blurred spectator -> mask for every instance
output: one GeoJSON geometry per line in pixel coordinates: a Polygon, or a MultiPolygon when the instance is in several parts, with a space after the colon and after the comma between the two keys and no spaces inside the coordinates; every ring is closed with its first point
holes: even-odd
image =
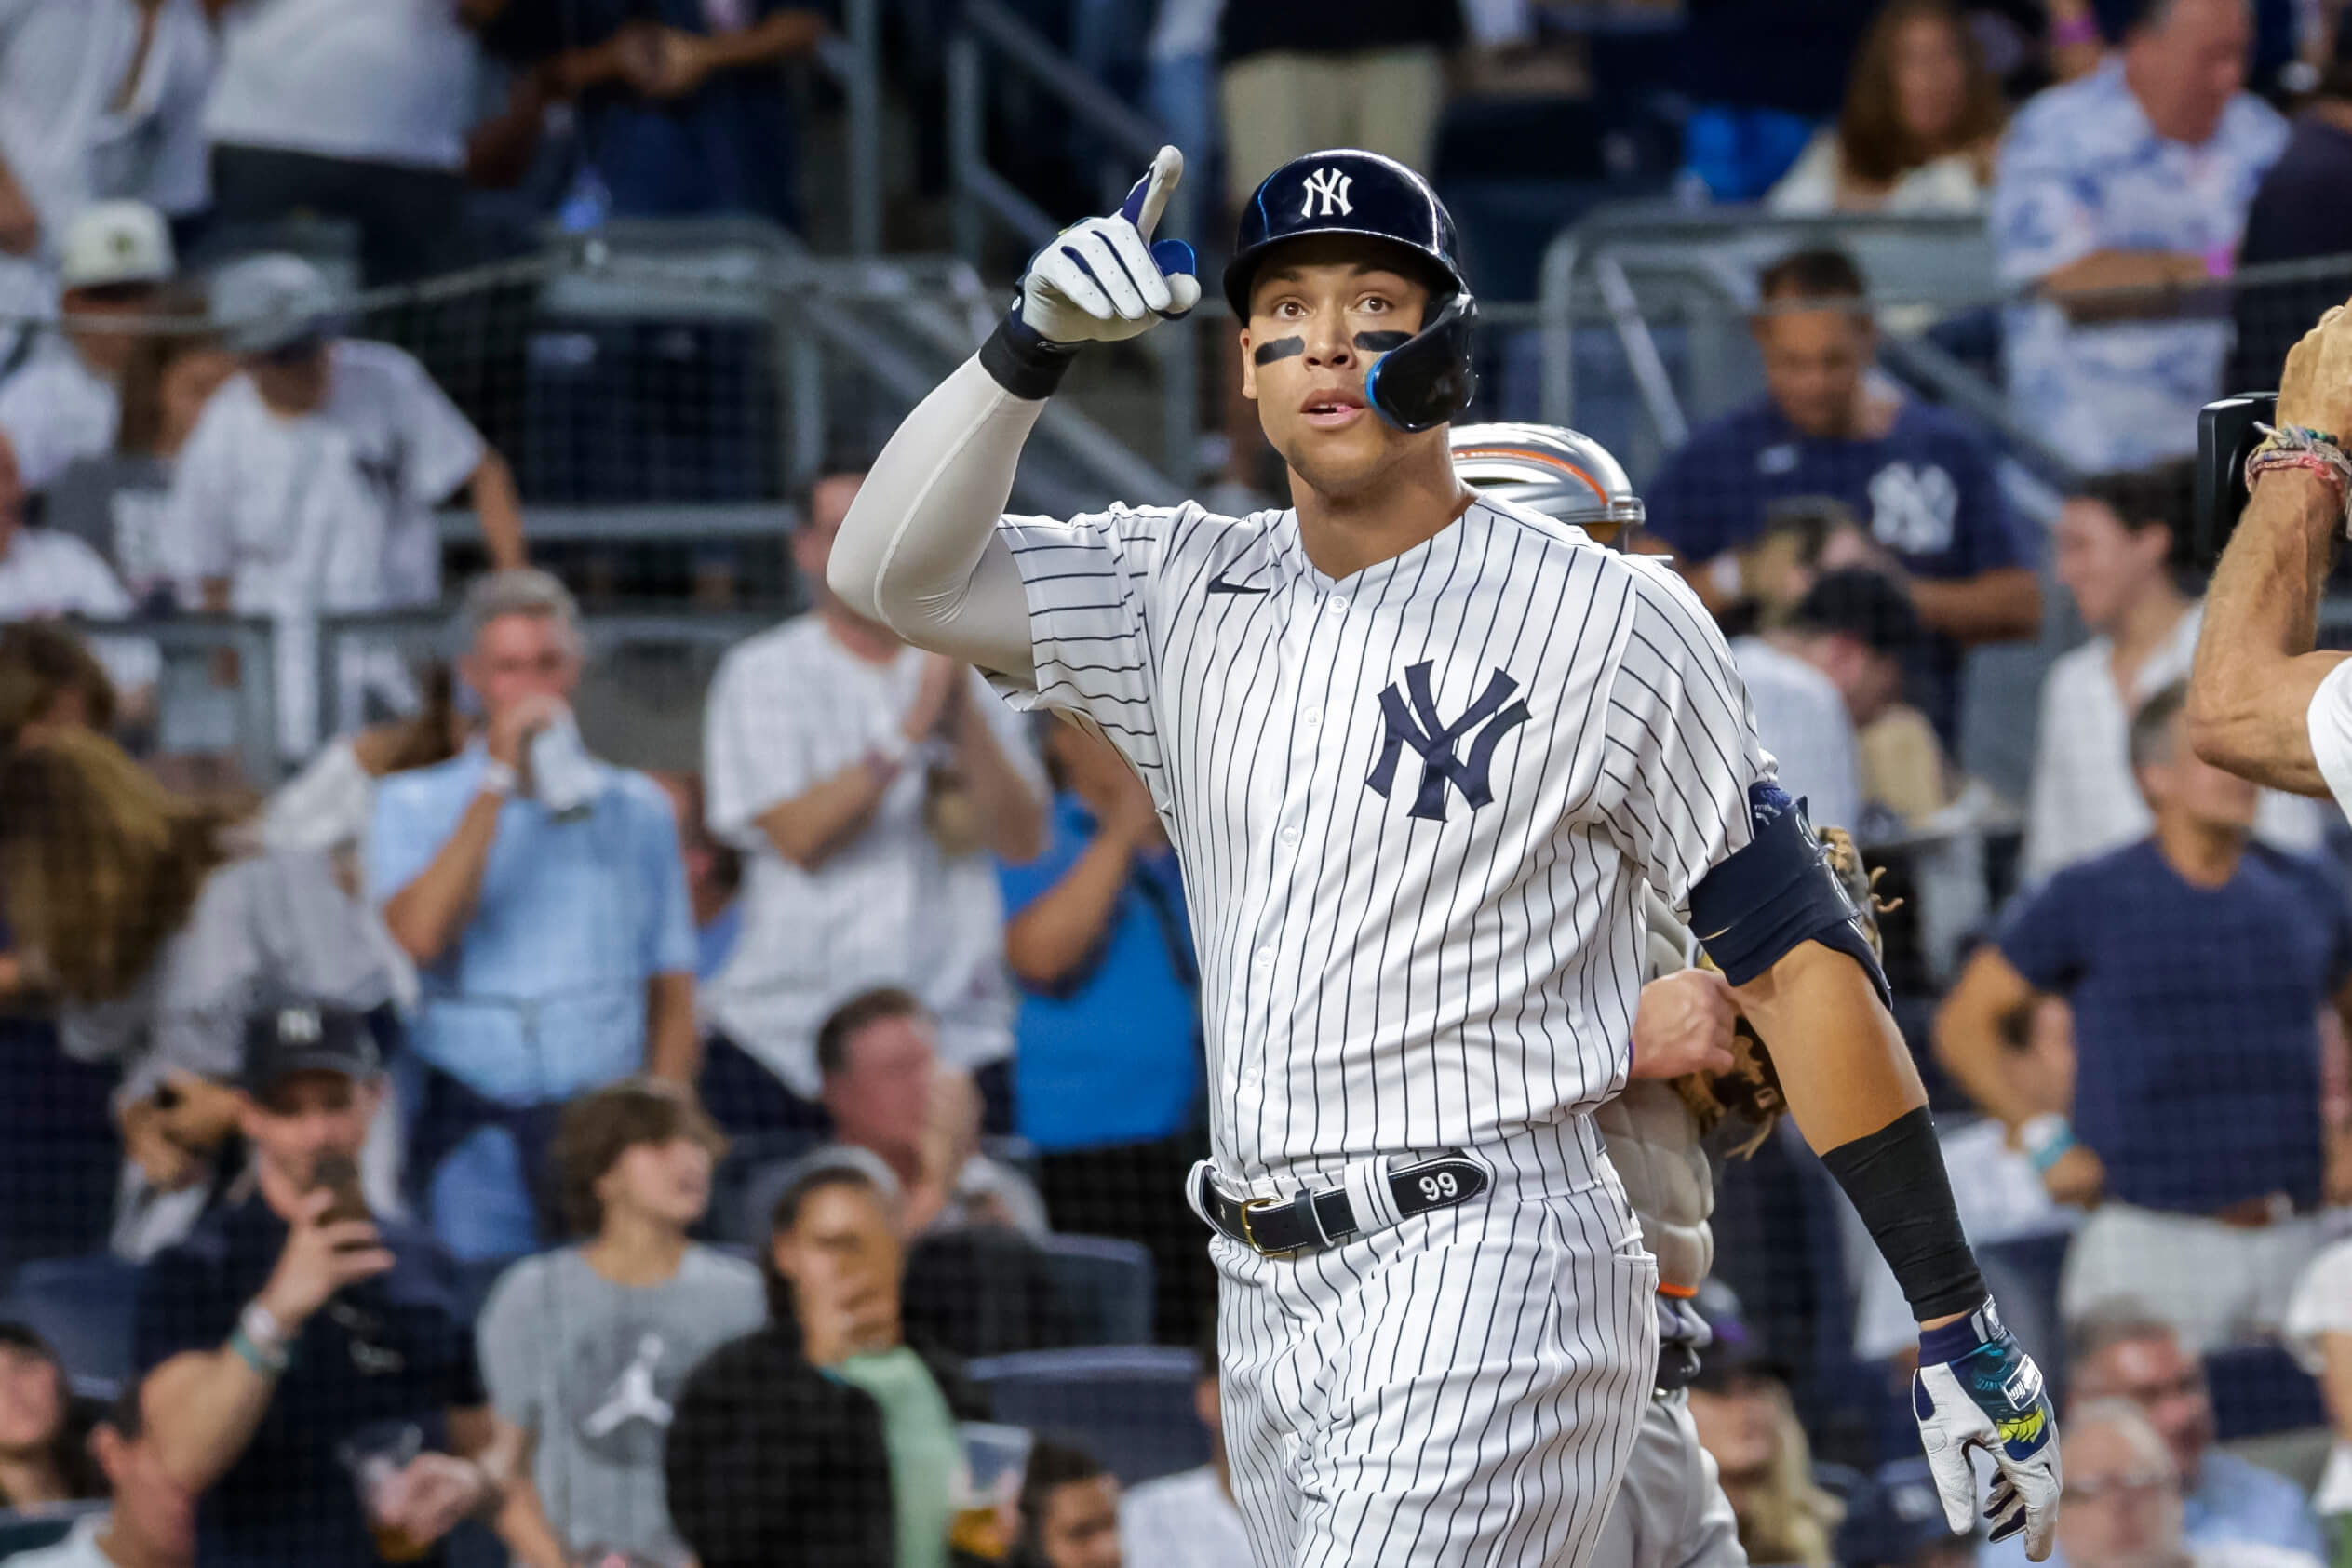
{"type": "MultiPolygon", "coordinates": [[[[655,0],[643,4],[609,0],[507,0],[484,39],[494,53],[534,62],[526,79],[540,101],[576,102],[581,161],[568,215],[583,227],[605,218],[744,214],[799,228],[797,131],[783,63],[813,52],[827,32],[824,10],[789,0],[655,0]]],[[[527,136],[536,127],[525,120],[516,127],[527,136]]]]}
{"type": "MultiPolygon", "coordinates": [[[[149,1370],[147,1420],[162,1473],[199,1500],[197,1559],[205,1562],[361,1566],[386,1557],[420,1557],[465,1517],[495,1515],[517,1458],[517,1434],[487,1408],[452,1260],[412,1226],[370,1216],[355,1187],[355,1164],[384,1085],[366,1021],[346,1010],[291,1003],[262,1007],[250,1020],[237,1122],[254,1155],[249,1180],[183,1243],[156,1256],[141,1279],[135,1313],[134,1360],[149,1370]]],[[[507,1541],[531,1568],[556,1568],[520,1535],[507,1541]]]]}
{"type": "Polygon", "coordinates": [[[1013,1560],[1017,1568],[1122,1568],[1118,1481],[1102,1465],[1083,1451],[1042,1439],[1032,1446],[1024,1470],[1019,1503],[1021,1532],[1013,1560]]]}
{"type": "MultiPolygon", "coordinates": [[[[103,621],[129,617],[136,608],[103,559],[79,539],[51,529],[30,528],[25,521],[26,498],[8,441],[0,436],[0,623],[74,616],[103,621]]],[[[140,638],[100,635],[91,638],[91,650],[104,668],[125,714],[142,714],[149,708],[162,667],[160,654],[153,643],[140,638]]]]}
{"type": "Polygon", "coordinates": [[[1843,690],[1820,666],[1793,650],[1806,634],[1784,631],[1769,635],[1750,634],[1732,638],[1729,647],[1755,716],[1758,736],[1777,760],[1781,786],[1808,804],[1809,819],[1822,824],[1858,826],[1862,801],[1855,730],[1843,690]]]}
{"type": "Polygon", "coordinates": [[[207,204],[205,149],[198,124],[213,71],[214,43],[200,0],[17,0],[0,34],[0,315],[45,312],[68,225],[93,200],[137,197],[174,218],[193,216],[207,204]]]}
{"type": "Polygon", "coordinates": [[[79,1519],[65,1540],[48,1548],[18,1554],[7,1560],[12,1568],[187,1568],[195,1561],[194,1498],[166,1474],[146,1427],[143,1382],[130,1379],[88,1435],[87,1452],[102,1477],[102,1494],[112,1498],[105,1511],[79,1519]]]}
{"type": "Polygon", "coordinates": [[[939,1568],[946,1562],[953,1478],[962,1458],[955,1421],[979,1415],[957,1369],[909,1347],[900,1331],[898,1300],[903,1264],[894,1178],[871,1155],[847,1149],[812,1158],[784,1191],[773,1211],[768,1255],[768,1325],[711,1353],[691,1375],[679,1400],[664,1460],[673,1521],[703,1568],[812,1568],[838,1564],[939,1568]]]}
{"type": "Polygon", "coordinates": [[[1232,1492],[1228,1455],[1223,1442],[1219,1362],[1214,1323],[1207,1328],[1199,1347],[1199,1374],[1195,1387],[1194,1410],[1210,1435],[1211,1455],[1207,1466],[1138,1484],[1119,1500],[1120,1535],[1125,1568],[1239,1568],[1252,1561],[1247,1534],[1232,1492]]]}
{"type": "Polygon", "coordinates": [[[438,765],[453,758],[464,747],[472,726],[456,706],[453,671],[437,659],[427,665],[418,679],[423,701],[414,716],[369,727],[332,741],[267,798],[259,825],[264,841],[272,846],[343,855],[361,851],[372,823],[378,782],[389,775],[438,765]]]}
{"type": "Polygon", "coordinates": [[[677,821],[698,945],[697,984],[706,984],[722,970],[741,930],[742,916],[739,896],[744,857],[711,835],[706,824],[703,785],[699,772],[665,772],[652,775],[668,797],[677,821]]]}
{"type": "MultiPolygon", "coordinates": [[[[171,556],[163,533],[174,465],[214,392],[235,371],[235,358],[207,335],[193,331],[155,331],[138,335],[125,358],[119,379],[119,414],[109,406],[107,446],[69,462],[47,488],[43,516],[47,526],[80,539],[105,558],[136,602],[143,606],[173,593],[171,556]]],[[[160,317],[185,317],[202,311],[195,297],[165,290],[150,308],[160,317]]]]}
{"type": "Polygon", "coordinates": [[[813,611],[733,647],[719,664],[706,702],[705,774],[711,830],[748,857],[742,931],[729,962],[711,986],[706,1010],[716,1025],[702,1096],[732,1132],[820,1126],[816,1026],[845,997],[879,985],[914,989],[937,1020],[943,1059],[981,1080],[992,1132],[1009,1128],[1013,999],[1005,967],[1000,893],[988,852],[1015,863],[1036,855],[1043,825],[1044,783],[1016,716],[973,669],[908,647],[884,626],[853,615],[825,583],[826,560],[862,475],[835,472],[811,487],[790,547],[797,575],[813,599],[813,611]]]}
{"type": "Polygon", "coordinates": [[[71,630],[53,622],[27,621],[0,625],[0,753],[60,728],[89,730],[103,734],[114,727],[117,700],[110,677],[81,638],[71,630]]]}
{"type": "Polygon", "coordinates": [[[2312,1500],[2313,1510],[2331,1521],[2340,1537],[2352,1522],[2352,1240],[2342,1240],[2319,1253],[2304,1273],[2289,1304],[2285,1327],[2287,1342],[2305,1370],[2320,1381],[2334,1435],[2327,1465],[2312,1500]]]}
{"type": "Polygon", "coordinates": [[[2151,1563],[2183,1564],[2186,1568],[2318,1568],[2317,1556],[2255,1541],[2220,1537],[2198,1538],[2184,1534],[2182,1481],[2168,1447],[2139,1406],[2124,1400],[2096,1399],[2071,1406],[2061,1435],[2066,1505],[2058,1522],[2057,1548],[2050,1561],[2073,1568],[2139,1568],[2151,1563]]]}
{"type": "Polygon", "coordinates": [[[267,224],[300,212],[347,221],[358,227],[363,276],[369,287],[413,279],[431,269],[458,226],[464,192],[464,135],[475,111],[476,51],[467,29],[499,9],[503,0],[442,0],[439,4],[383,6],[373,0],[228,0],[219,3],[222,64],[202,124],[209,141],[216,221],[229,225],[267,224]]]}
{"type": "Polygon", "coordinates": [[[1297,0],[1257,0],[1226,6],[1219,22],[1218,47],[1229,205],[1237,211],[1269,172],[1291,159],[1321,148],[1356,148],[1385,155],[1424,173],[1432,169],[1436,129],[1445,101],[1445,57],[1462,36],[1460,7],[1452,0],[1390,0],[1340,12],[1297,0]]]}
{"type": "MultiPolygon", "coordinates": [[[[177,464],[167,527],[179,576],[200,583],[203,608],[276,619],[281,747],[290,760],[305,760],[316,743],[316,614],[432,606],[440,598],[440,545],[432,508],[468,489],[494,569],[523,565],[522,521],[511,472],[411,357],[390,345],[343,337],[337,297],[316,269],[291,255],[254,257],[224,270],[213,284],[213,311],[242,367],[209,400],[177,464]]],[[[339,677],[347,685],[362,677],[370,651],[346,646],[339,677]]],[[[280,13],[309,0],[267,0],[280,13]]]]}
{"type": "Polygon", "coordinates": [[[170,233],[161,214],[143,202],[127,199],[96,203],[76,215],[63,234],[60,278],[64,325],[0,384],[0,433],[15,449],[21,481],[30,490],[45,491],[74,460],[103,452],[114,444],[120,410],[120,385],[127,364],[144,334],[112,324],[154,316],[161,288],[171,279],[176,266],[170,233]]]}
{"type": "MultiPolygon", "coordinates": [[[[1869,806],[1889,811],[1908,823],[1930,813],[1950,799],[1948,767],[1940,743],[1917,711],[1900,702],[1906,656],[1921,637],[1918,619],[1898,587],[1875,571],[1848,567],[1825,572],[1815,581],[1781,627],[1764,635],[1764,641],[1822,675],[1842,699],[1852,730],[1852,752],[1861,808],[1842,824],[1852,824],[1869,806]]],[[[1797,779],[1837,778],[1838,735],[1834,728],[1816,727],[1800,743],[1798,734],[1784,733],[1797,779]]],[[[1814,820],[1828,824],[1839,820],[1817,810],[1814,820]]]]}
{"type": "Polygon", "coordinates": [[[1700,1375],[1688,1387],[1688,1410],[1702,1446],[1716,1463],[1717,1477],[1739,1521],[1739,1541],[1752,1563],[1829,1568],[1833,1534],[1844,1513],[1841,1503],[1815,1481],[1808,1440],[1790,1400],[1786,1369],[1770,1358],[1736,1313],[1716,1312],[1709,1318],[1715,1337],[1703,1355],[1700,1375]]]}
{"type": "Polygon", "coordinates": [[[1994,151],[2005,116],[1998,82],[1985,65],[1976,36],[1950,0],[1893,0],[1874,20],[1856,53],[1843,108],[1836,125],[1817,134],[1793,168],[1775,184],[1766,197],[1767,208],[1781,215],[1861,210],[1909,214],[1978,212],[1987,203],[1994,151]]]}
{"type": "Polygon", "coordinates": [[[1015,1059],[1017,1132],[1041,1152],[1039,1175],[1047,1212],[1063,1230],[1142,1240],[1154,1253],[1158,1334],[1164,1341],[1187,1343],[1196,1335],[1195,1315],[1215,1284],[1183,1187],[1193,1162],[1207,1151],[1200,1127],[1203,1086],[1196,969],[1179,871],[1146,785],[1112,745],[1092,730],[1050,717],[1042,722],[1043,748],[1056,792],[1046,848],[1036,861],[1001,870],[1009,963],[1023,990],[1015,1059]]]}
{"type": "Polygon", "coordinates": [[[136,1258],[183,1235],[219,1178],[210,1156],[237,1127],[238,1105],[228,1086],[238,1072],[247,1012],[258,997],[281,990],[362,1010],[384,1008],[395,983],[356,903],[338,884],[325,857],[282,851],[236,858],[215,814],[175,798],[109,740],[83,730],[60,727],[0,760],[0,882],[20,961],[57,998],[60,1044],[76,1061],[120,1064],[123,1078],[114,1104],[128,1156],[113,1244],[136,1258]]]}
{"type": "Polygon", "coordinates": [[[757,1328],[764,1317],[762,1283],[755,1266],[686,1240],[707,1206],[714,1163],[725,1142],[705,1113],[676,1085],[640,1079],[593,1091],[564,1108],[555,1153],[568,1225],[581,1243],[524,1259],[502,1276],[484,1307],[477,1332],[480,1361],[492,1405],[531,1444],[532,1485],[517,1485],[517,1509],[536,1511],[550,1560],[575,1561],[593,1549],[629,1552],[652,1563],[682,1565],[690,1555],[669,1524],[660,1461],[676,1402],[691,1371],[712,1348],[757,1328]]]}
{"type": "MultiPolygon", "coordinates": [[[[2336,194],[2352,184],[2352,30],[2337,10],[2316,90],[2292,125],[2286,146],[2253,194],[2237,259],[2240,270],[2317,258],[2352,255],[2352,215],[2336,194]]],[[[2271,386],[2287,354],[2314,319],[2352,292],[2352,265],[2340,272],[2251,287],[2241,283],[2233,299],[2234,345],[2226,392],[2271,386]]]]}
{"type": "Polygon", "coordinates": [[[2318,1243],[2322,1197],[2339,1201],[2352,1177],[2345,1130],[2326,1125],[2321,1104],[2321,1009],[2352,1007],[2352,914],[2332,874],[2316,863],[2248,847],[2255,786],[2203,763],[2182,740],[2184,687],[2176,684],[2148,699],[2132,720],[2129,753],[2154,817],[2149,838],[2063,870],[2011,905],[1995,940],[1975,954],[1937,1017],[1936,1053],[1982,1107],[2012,1129],[2060,1201],[2097,1205],[2069,1254],[2061,1302],[2068,1319],[2114,1295],[2141,1298],[2197,1352],[2275,1333],[2296,1274],[2318,1243]],[[2071,1119],[2027,1102],[1998,1039],[1999,1020],[2046,992],[2070,1003],[2078,1062],[2071,1119]]]}
{"type": "Polygon", "coordinates": [[[1678,564],[1709,609],[1719,615],[1758,589],[1743,581],[1737,550],[1763,530],[1772,503],[1796,496],[1835,498],[1866,521],[1868,532],[1841,536],[1820,567],[1869,566],[1900,583],[1928,632],[1906,671],[1908,696],[1949,743],[1956,733],[1959,664],[1964,646],[2033,637],[2040,625],[2038,584],[1999,491],[1989,449],[1956,415],[1908,396],[1872,369],[1875,340],[1861,273],[1843,252],[1813,249],[1788,256],[1761,274],[1754,334],[1763,355],[1767,390],[1763,398],[1701,427],[1673,455],[1646,492],[1649,528],[1679,555],[1678,564]]]}
{"type": "Polygon", "coordinates": [[[2242,87],[2251,34],[2247,0],[2148,0],[2123,47],[2088,76],[2048,90],[2021,110],[1999,156],[1991,221],[2005,284],[2032,287],[2036,298],[2010,311],[2007,329],[2008,385],[2016,415],[2080,472],[2135,468],[2194,448],[2197,408],[2216,395],[2229,330],[2224,321],[2189,318],[2182,294],[2229,274],[2254,187],[2288,139],[2283,120],[2242,87]]]}
{"type": "MultiPolygon", "coordinates": [[[[2091,477],[2064,503],[2054,530],[2054,569],[2093,637],[2053,662],[2044,679],[2021,878],[2036,883],[2064,866],[2144,838],[2151,821],[2127,757],[2129,717],[2146,696],[2187,677],[2201,619],[2200,607],[2180,590],[2171,562],[2188,524],[2195,478],[2188,460],[2145,470],[2091,477]]],[[[2299,853],[2318,849],[2324,815],[2318,802],[2265,790],[2258,805],[2254,832],[2265,841],[2299,853]]]]}
{"type": "Polygon", "coordinates": [[[538,1245],[547,1188],[544,1156],[564,1100],[640,1071],[684,1085],[694,1081],[693,937],[675,823],[666,801],[650,778],[592,759],[581,745],[569,704],[585,663],[576,607],[560,583],[544,571],[493,572],[474,582],[458,619],[459,674],[483,707],[482,735],[450,761],[381,782],[366,849],[368,888],[395,940],[418,966],[424,994],[410,1031],[411,1065],[419,1079],[410,1151],[411,1189],[427,1197],[435,1233],[464,1259],[506,1256],[538,1245]]]}
{"type": "MultiPolygon", "coordinates": [[[[2077,1211],[2054,1201],[2014,1128],[1994,1116],[1972,1119],[1947,1117],[1938,1128],[1938,1141],[1965,1233],[1976,1248],[2071,1231],[2081,1220],[2077,1211]]],[[[2075,1058],[2066,1007],[2055,998],[2046,998],[1997,1022],[2003,1071],[2027,1118],[2067,1114],[2074,1102],[2075,1058]]],[[[1893,1277],[1849,1206],[1840,1208],[1848,1277],[1858,1277],[1854,1312],[1854,1354],[1858,1360],[1879,1362],[1916,1350],[1917,1323],[1893,1277]]],[[[2048,1346],[2059,1344],[2059,1324],[2029,1320],[2038,1307],[2018,1302],[2003,1308],[2023,1342],[2048,1346]]]]}
{"type": "Polygon", "coordinates": [[[55,1354],[34,1331],[20,1322],[0,1320],[0,1508],[20,1510],[106,1495],[105,1480],[87,1450],[87,1422],[77,1420],[67,1374],[55,1354]]]}
{"type": "Polygon", "coordinates": [[[816,1050],[823,1085],[823,1104],[839,1142],[875,1154],[889,1167],[906,1193],[903,1213],[910,1239],[936,1226],[994,1224],[1038,1235],[1047,1230],[1047,1208],[1021,1173],[979,1152],[980,1106],[971,1079],[939,1062],[936,1025],[911,992],[885,986],[853,997],[827,1017],[818,1029],[816,1050]]]}
{"type": "Polygon", "coordinates": [[[1882,1466],[1854,1500],[1835,1537],[1836,1560],[1843,1568],[1969,1568],[1974,1555],[1972,1534],[1952,1532],[1925,1457],[1913,1457],[1882,1466]]]}

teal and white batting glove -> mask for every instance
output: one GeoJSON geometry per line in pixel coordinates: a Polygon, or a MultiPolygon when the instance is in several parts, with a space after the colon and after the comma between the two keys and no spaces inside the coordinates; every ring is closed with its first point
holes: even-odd
{"type": "Polygon", "coordinates": [[[1152,235],[1184,170],[1180,150],[1163,145],[1145,177],[1131,189],[1118,214],[1083,221],[1062,232],[1032,258],[1011,315],[1014,325],[1047,343],[1066,348],[1088,342],[1117,342],[1138,335],[1160,319],[1180,317],[1197,305],[1202,296],[1193,248],[1179,239],[1152,242],[1152,235]]]}
{"type": "Polygon", "coordinates": [[[1972,1530],[1976,1486],[1970,1454],[1980,1448],[1991,1457],[1996,1470],[1987,1508],[1991,1541],[2002,1541],[2023,1531],[2027,1558],[2039,1562],[2050,1556],[2062,1487],[2057,1426],[2039,1369],[2002,1323],[1989,1297],[1976,1313],[1921,1334],[1920,1364],[1914,1380],[1914,1402],[1924,1446],[1949,1525],[1956,1534],[1972,1530]]]}

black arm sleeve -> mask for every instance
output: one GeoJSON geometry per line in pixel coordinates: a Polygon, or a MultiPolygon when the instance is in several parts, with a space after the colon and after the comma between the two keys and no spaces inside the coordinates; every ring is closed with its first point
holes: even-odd
{"type": "Polygon", "coordinates": [[[1973,1311],[1984,1302],[1987,1292],[1959,1222],[1929,1110],[1921,1106],[1875,1132],[1827,1150],[1821,1159],[1858,1211],[1919,1320],[1973,1311]]]}

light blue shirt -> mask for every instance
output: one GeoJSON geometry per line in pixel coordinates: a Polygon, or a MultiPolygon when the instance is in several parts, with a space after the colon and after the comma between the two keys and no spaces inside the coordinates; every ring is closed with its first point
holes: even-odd
{"type": "MultiPolygon", "coordinates": [[[[585,815],[558,822],[536,800],[511,797],[504,805],[473,917],[451,946],[420,972],[422,997],[409,1041],[419,1056],[488,1097],[511,1105],[562,1098],[638,1072],[646,1058],[646,984],[655,974],[694,972],[697,946],[673,813],[659,787],[640,773],[598,764],[604,785],[585,815]]],[[[367,847],[368,894],[379,907],[421,874],[453,833],[477,790],[487,754],[477,744],[445,764],[389,777],[378,788],[367,847]]]]}
{"type": "MultiPolygon", "coordinates": [[[[2197,1482],[2184,1498],[2184,1537],[2192,1547],[2247,1542],[2305,1553],[2321,1563],[2329,1560],[2320,1528],[2300,1488],[2285,1477],[2219,1449],[2211,1449],[2199,1462],[2197,1482]]],[[[1977,1568],[2029,1568],[2022,1534],[1998,1544],[1985,1543],[1977,1549],[1977,1568]]],[[[2038,1568],[2066,1568],[2063,1552],[2054,1547],[2050,1558],[2038,1568]]]]}
{"type": "MultiPolygon", "coordinates": [[[[2198,145],[2159,137],[2126,84],[2121,61],[2112,58],[2092,74],[2038,94],[2020,111],[2000,150],[1990,217],[2004,284],[2023,287],[2101,249],[2130,249],[2234,256],[2255,188],[2287,141],[2286,121],[2258,99],[2242,93],[2230,102],[2213,137],[2198,145]]],[[[2230,330],[2226,319],[2071,326],[2057,306],[2036,301],[2006,313],[2009,397],[2023,423],[2042,431],[2083,472],[2132,468],[2195,449],[2198,407],[2226,390],[2218,385],[2230,330]]]]}

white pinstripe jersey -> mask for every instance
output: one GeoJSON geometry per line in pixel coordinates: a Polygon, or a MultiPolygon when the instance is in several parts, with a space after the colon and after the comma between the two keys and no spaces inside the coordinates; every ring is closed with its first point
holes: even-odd
{"type": "Polygon", "coordinates": [[[1662,564],[1606,550],[1575,527],[1484,498],[1427,543],[1336,583],[1311,566],[1291,511],[1224,519],[1189,503],[1056,519],[1008,516],[998,523],[1027,583],[1036,669],[1033,691],[1000,680],[1011,701],[1079,713],[1110,737],[1149,783],[1180,855],[1199,952],[1214,1151],[1228,1178],[1250,1179],[1292,1162],[1483,1143],[1607,1096],[1620,1084],[1641,973],[1642,882],[1678,905],[1703,871],[1751,838],[1748,786],[1772,772],[1727,647],[1696,597],[1662,564]]]}

